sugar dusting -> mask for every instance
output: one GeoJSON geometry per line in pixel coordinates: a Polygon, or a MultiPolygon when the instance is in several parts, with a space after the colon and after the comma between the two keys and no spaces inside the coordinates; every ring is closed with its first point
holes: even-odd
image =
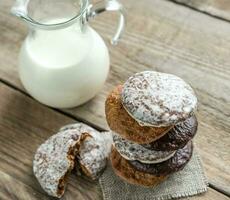
{"type": "Polygon", "coordinates": [[[74,161],[68,157],[70,150],[79,142],[80,138],[80,132],[73,131],[67,130],[58,133],[52,136],[44,143],[38,148],[34,158],[33,165],[33,171],[42,188],[50,195],[56,197],[60,197],[64,194],[59,192],[59,182],[67,173],[67,172],[72,170],[74,166],[74,161]]]}
{"type": "Polygon", "coordinates": [[[169,159],[170,158],[175,154],[175,151],[156,151],[148,149],[139,144],[135,143],[132,142],[121,137],[114,133],[113,132],[113,137],[114,145],[117,150],[121,155],[123,157],[128,160],[137,160],[143,163],[148,163],[150,164],[159,163],[169,159]]]}
{"type": "Polygon", "coordinates": [[[195,94],[192,88],[185,82],[180,78],[174,75],[170,74],[162,73],[151,71],[145,71],[143,72],[137,73],[129,78],[125,83],[122,92],[121,96],[123,105],[130,115],[137,120],[140,125],[145,126],[169,126],[174,124],[180,121],[185,119],[193,114],[196,109],[197,105],[197,99],[195,94]]]}
{"type": "Polygon", "coordinates": [[[111,151],[112,141],[112,136],[110,132],[99,132],[96,130],[82,123],[75,123],[77,124],[68,125],[62,128],[61,130],[65,130],[67,129],[74,130],[78,131],[82,133],[88,133],[93,137],[87,137],[81,144],[78,157],[78,160],[84,167],[88,172],[91,178],[94,179],[98,178],[98,177],[103,169],[104,169],[106,165],[106,161],[108,156],[111,151]]]}
{"type": "Polygon", "coordinates": [[[40,145],[35,154],[33,164],[33,171],[38,181],[43,189],[51,196],[60,198],[64,193],[66,183],[65,179],[63,182],[64,186],[63,191],[60,187],[60,182],[63,178],[67,176],[69,172],[73,170],[74,166],[75,159],[77,158],[81,165],[85,167],[89,173],[90,177],[94,179],[97,178],[106,165],[106,161],[109,154],[111,150],[112,141],[112,137],[110,132],[105,132],[101,133],[90,127],[82,123],[68,125],[60,129],[58,133],[54,135],[47,139],[44,143],[40,145]],[[83,137],[87,135],[89,137],[83,137]]]}

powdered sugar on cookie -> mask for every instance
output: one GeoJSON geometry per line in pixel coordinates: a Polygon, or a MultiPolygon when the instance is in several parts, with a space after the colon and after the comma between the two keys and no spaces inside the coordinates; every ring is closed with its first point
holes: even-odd
{"type": "Polygon", "coordinates": [[[121,155],[123,157],[128,160],[137,160],[143,163],[153,164],[162,162],[174,156],[175,152],[176,151],[156,151],[148,149],[139,144],[135,143],[132,142],[121,137],[114,133],[113,136],[114,145],[116,149],[121,155]]]}
{"type": "Polygon", "coordinates": [[[112,140],[112,136],[110,132],[99,132],[92,128],[86,125],[81,123],[76,123],[78,124],[74,124],[63,127],[61,130],[67,130],[67,129],[79,131],[82,133],[90,133],[88,134],[92,136],[90,137],[85,137],[85,138],[81,144],[79,151],[79,153],[77,157],[82,169],[86,175],[94,179],[98,178],[98,177],[106,165],[107,158],[111,150],[112,140]]]}
{"type": "MultiPolygon", "coordinates": [[[[78,157],[78,160],[80,164],[82,169],[85,173],[85,174],[93,179],[97,179],[105,167],[106,165],[108,154],[109,150],[104,147],[109,144],[105,144],[105,141],[100,139],[101,137],[102,136],[97,137],[94,136],[90,138],[86,138],[80,148],[80,153],[78,157]]],[[[106,133],[99,133],[105,135],[106,138],[109,133],[108,132],[106,133]]],[[[110,140],[110,149],[112,144],[110,140]]]]}
{"type": "Polygon", "coordinates": [[[112,140],[111,133],[107,132],[101,133],[90,127],[82,123],[68,125],[60,129],[58,133],[52,136],[47,140],[38,148],[34,158],[33,165],[33,170],[35,175],[41,186],[49,195],[60,198],[64,193],[66,184],[66,180],[68,175],[73,169],[76,164],[80,163],[81,168],[86,175],[91,177],[92,179],[96,179],[105,167],[107,158],[111,150],[112,140]]]}
{"type": "Polygon", "coordinates": [[[66,177],[70,171],[74,168],[74,160],[76,147],[80,140],[81,135],[80,132],[69,130],[65,130],[67,131],[62,131],[51,137],[44,143],[38,148],[34,158],[33,165],[33,171],[42,188],[50,195],[56,197],[60,197],[64,194],[66,177]]]}
{"type": "Polygon", "coordinates": [[[122,92],[121,96],[122,100],[122,104],[127,111],[140,125],[149,126],[169,126],[174,124],[187,118],[192,115],[196,109],[197,105],[197,99],[195,94],[192,88],[180,78],[174,75],[170,74],[162,73],[151,71],[145,71],[136,74],[130,77],[125,83],[122,92]]]}

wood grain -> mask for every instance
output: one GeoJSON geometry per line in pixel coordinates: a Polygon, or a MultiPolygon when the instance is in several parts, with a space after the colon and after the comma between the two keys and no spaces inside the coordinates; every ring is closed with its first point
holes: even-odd
{"type": "MultiPolygon", "coordinates": [[[[114,86],[125,81],[131,75],[136,72],[149,69],[176,74],[192,84],[197,93],[200,102],[198,116],[200,124],[196,142],[204,162],[206,172],[210,182],[218,188],[223,188],[225,191],[230,192],[230,97],[230,69],[229,64],[230,42],[230,28],[229,23],[222,21],[195,11],[185,7],[179,6],[171,2],[158,0],[145,0],[132,2],[134,0],[122,0],[127,10],[128,23],[125,35],[118,46],[113,47],[107,43],[110,49],[111,61],[111,71],[107,82],[103,89],[93,100],[78,108],[65,110],[63,112],[70,114],[81,120],[86,121],[102,128],[107,129],[104,112],[104,102],[107,94],[114,86]]],[[[9,7],[13,0],[6,1],[0,7],[0,42],[1,46],[0,57],[0,78],[9,83],[22,90],[24,90],[19,80],[17,72],[17,57],[21,43],[26,35],[26,27],[24,24],[8,14],[9,7]]],[[[112,34],[116,24],[114,19],[115,15],[105,14],[91,23],[94,28],[107,40],[112,34]]],[[[43,128],[48,127],[52,129],[48,123],[47,117],[43,128]]],[[[60,125],[64,123],[61,119],[60,125]]],[[[53,123],[58,124],[55,120],[53,123]]]]}
{"type": "Polygon", "coordinates": [[[10,200],[19,199],[31,199],[29,200],[41,199],[45,200],[50,199],[44,194],[42,194],[38,192],[32,188],[25,184],[12,177],[5,173],[1,171],[0,172],[0,199],[3,200],[7,200],[12,199],[10,200]]]}
{"type": "Polygon", "coordinates": [[[205,13],[207,13],[213,16],[214,16],[230,21],[230,4],[229,0],[198,0],[200,1],[194,0],[170,0],[181,4],[187,6],[191,7],[205,13]]]}
{"type": "MultiPolygon", "coordinates": [[[[34,153],[37,147],[56,131],[59,129],[60,125],[73,122],[71,119],[52,110],[36,102],[30,98],[1,83],[0,84],[0,95],[5,97],[0,99],[0,199],[4,200],[23,199],[54,199],[48,197],[41,188],[34,176],[32,172],[32,162],[34,153]]],[[[103,199],[97,182],[91,181],[85,177],[72,174],[68,181],[68,186],[65,194],[62,199],[67,199],[90,200],[103,199]]],[[[227,200],[228,198],[224,195],[210,188],[209,188],[208,192],[202,195],[189,198],[187,199],[198,200],[227,200]]]]}
{"type": "MultiPolygon", "coordinates": [[[[0,96],[4,96],[4,98],[0,98],[0,199],[4,198],[4,196],[13,195],[7,199],[45,199],[47,196],[41,188],[33,174],[32,169],[32,163],[34,154],[38,146],[46,140],[50,136],[56,132],[62,125],[69,123],[73,123],[73,120],[46,107],[41,105],[30,98],[15,91],[0,83],[0,96]]],[[[84,177],[77,176],[73,174],[70,178],[67,191],[65,197],[62,199],[69,199],[74,197],[79,200],[88,199],[101,199],[101,194],[97,182],[93,182],[84,177]]]]}

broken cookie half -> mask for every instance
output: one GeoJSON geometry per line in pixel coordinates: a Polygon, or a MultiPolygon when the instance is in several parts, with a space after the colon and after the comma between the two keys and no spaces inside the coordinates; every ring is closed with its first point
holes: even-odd
{"type": "Polygon", "coordinates": [[[80,167],[85,174],[86,175],[94,180],[97,179],[105,167],[106,165],[107,158],[109,154],[111,151],[112,141],[113,143],[112,134],[109,132],[99,132],[92,128],[82,123],[75,123],[77,124],[72,124],[65,126],[60,129],[60,131],[73,130],[79,131],[83,134],[87,133],[92,137],[85,137],[83,138],[79,149],[79,153],[77,155],[77,160],[80,165],[80,167]]]}
{"type": "Polygon", "coordinates": [[[62,127],[58,133],[52,136],[47,140],[38,148],[34,158],[33,165],[33,170],[35,175],[41,186],[49,195],[60,198],[64,193],[67,179],[68,175],[75,167],[76,163],[80,163],[80,167],[85,174],[93,179],[97,178],[105,167],[106,165],[106,161],[111,149],[112,140],[112,136],[109,132],[101,133],[90,127],[82,123],[78,123],[62,127]]]}

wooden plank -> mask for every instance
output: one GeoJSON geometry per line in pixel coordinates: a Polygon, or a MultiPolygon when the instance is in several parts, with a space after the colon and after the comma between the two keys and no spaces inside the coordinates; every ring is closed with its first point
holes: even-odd
{"type": "MultiPolygon", "coordinates": [[[[32,172],[32,161],[34,153],[39,144],[40,144],[53,133],[62,125],[68,123],[72,123],[73,121],[67,117],[56,112],[36,102],[30,98],[1,83],[0,84],[0,96],[4,97],[0,99],[0,178],[0,199],[6,200],[13,199],[49,199],[48,197],[40,187],[32,172]]],[[[97,182],[90,181],[84,176],[81,177],[74,174],[70,178],[66,193],[62,199],[69,199],[88,200],[103,199],[97,182]]],[[[224,195],[210,188],[209,188],[208,192],[202,195],[197,196],[187,199],[202,200],[227,200],[228,198],[224,195]]]]}
{"type": "MultiPolygon", "coordinates": [[[[167,1],[153,0],[145,0],[132,2],[134,0],[122,0],[128,12],[128,22],[126,32],[118,47],[113,47],[109,45],[111,57],[111,70],[109,78],[102,91],[93,100],[79,108],[64,110],[64,112],[71,114],[80,119],[94,124],[103,128],[108,128],[105,120],[104,109],[104,102],[107,94],[115,85],[124,81],[132,74],[139,71],[150,69],[176,74],[192,84],[196,91],[200,102],[198,116],[200,123],[198,134],[196,138],[196,142],[202,156],[207,174],[210,182],[218,188],[222,188],[229,192],[230,178],[230,134],[230,98],[229,94],[230,88],[230,70],[229,66],[230,40],[230,28],[229,23],[210,17],[167,1]]],[[[16,58],[22,41],[26,34],[26,27],[15,18],[8,15],[10,0],[0,8],[0,42],[1,46],[0,57],[0,78],[8,82],[21,89],[23,89],[19,81],[17,71],[17,62],[16,58]]],[[[106,14],[93,21],[92,25],[107,39],[111,36],[115,24],[114,15],[106,14]]]]}
{"type": "Polygon", "coordinates": [[[194,0],[170,0],[181,4],[187,6],[191,7],[205,13],[209,13],[211,15],[230,21],[230,1],[228,0],[198,0],[200,1],[194,0]]]}
{"type": "Polygon", "coordinates": [[[45,195],[40,193],[28,186],[5,173],[1,171],[0,172],[0,199],[3,200],[7,200],[12,199],[10,200],[17,199],[31,199],[29,200],[41,199],[45,200],[50,199],[45,195]]]}
{"type": "Polygon", "coordinates": [[[195,197],[184,198],[181,200],[196,200],[194,199],[199,200],[216,200],[214,199],[223,200],[229,200],[230,198],[226,197],[228,196],[223,195],[219,195],[219,193],[218,193],[214,190],[213,189],[209,189],[208,192],[202,195],[199,195],[195,197]]]}
{"type": "MultiPolygon", "coordinates": [[[[0,86],[0,95],[4,98],[0,98],[0,199],[7,196],[8,194],[12,194],[12,199],[18,197],[18,199],[46,199],[40,197],[47,196],[41,188],[33,174],[32,169],[32,163],[34,154],[38,146],[43,142],[63,125],[69,123],[73,123],[73,120],[41,105],[30,98],[17,92],[12,89],[10,89],[1,83],[0,86]],[[30,198],[22,198],[24,197],[32,197],[30,198]]],[[[98,188],[98,183],[88,180],[84,177],[72,175],[69,180],[68,188],[64,199],[69,199],[74,197],[79,200],[101,198],[101,194],[98,188]]]]}

